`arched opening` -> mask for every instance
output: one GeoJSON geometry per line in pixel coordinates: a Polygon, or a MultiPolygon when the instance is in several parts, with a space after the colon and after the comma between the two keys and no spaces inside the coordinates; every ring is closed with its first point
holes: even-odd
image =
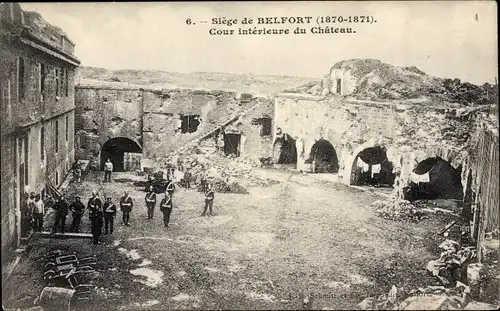
{"type": "Polygon", "coordinates": [[[122,137],[116,137],[118,138],[113,138],[106,141],[101,148],[100,157],[100,169],[103,170],[104,168],[104,164],[109,158],[113,164],[113,171],[118,172],[132,170],[137,169],[136,166],[139,165],[140,167],[140,160],[142,149],[136,142],[128,138],[122,137]]]}
{"type": "Polygon", "coordinates": [[[463,200],[463,188],[461,182],[461,173],[460,169],[455,169],[450,163],[439,157],[434,157],[421,161],[412,172],[410,184],[404,189],[404,193],[405,199],[412,201],[417,200],[450,199],[463,200]]]}
{"type": "Polygon", "coordinates": [[[339,169],[338,157],[334,148],[332,144],[327,141],[323,139],[320,139],[312,146],[310,156],[308,160],[304,163],[308,163],[312,164],[312,173],[338,173],[339,169]]]}
{"type": "Polygon", "coordinates": [[[386,150],[379,146],[366,148],[357,155],[354,161],[351,173],[351,185],[363,186],[367,185],[377,187],[393,187],[395,177],[393,173],[393,163],[388,160],[386,150]]]}
{"type": "Polygon", "coordinates": [[[287,134],[283,134],[281,137],[277,138],[274,144],[273,149],[273,162],[277,164],[281,164],[296,165],[297,161],[297,157],[296,142],[291,136],[287,134]]]}

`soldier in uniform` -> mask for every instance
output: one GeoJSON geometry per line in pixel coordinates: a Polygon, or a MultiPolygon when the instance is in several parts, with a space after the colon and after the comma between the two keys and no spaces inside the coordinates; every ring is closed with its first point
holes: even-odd
{"type": "Polygon", "coordinates": [[[186,189],[190,189],[191,187],[190,183],[191,181],[192,175],[189,168],[187,168],[185,173],[184,174],[184,179],[183,177],[185,186],[186,189]]]}
{"type": "Polygon", "coordinates": [[[65,223],[69,208],[67,203],[65,200],[63,195],[61,195],[58,201],[54,204],[54,208],[56,212],[56,216],[52,232],[56,233],[59,226],[60,228],[60,232],[64,235],[65,223]]]}
{"type": "Polygon", "coordinates": [[[109,158],[107,160],[104,165],[104,169],[105,173],[104,179],[105,183],[106,181],[111,182],[111,176],[113,169],[113,165],[109,158]]]}
{"type": "Polygon", "coordinates": [[[169,196],[172,197],[173,197],[173,193],[175,189],[175,187],[174,180],[169,177],[167,180],[166,192],[168,192],[169,196]]]}
{"type": "Polygon", "coordinates": [[[25,233],[32,230],[33,229],[34,219],[33,215],[34,211],[35,193],[31,192],[26,202],[25,206],[25,210],[23,214],[23,228],[25,233]]]}
{"type": "Polygon", "coordinates": [[[209,211],[208,216],[212,216],[213,212],[212,210],[213,206],[214,196],[214,192],[212,188],[213,188],[211,184],[208,184],[206,193],[205,194],[205,205],[204,210],[201,216],[205,216],[208,209],[209,211]]]}
{"type": "Polygon", "coordinates": [[[105,232],[104,234],[113,233],[114,225],[114,219],[116,215],[116,210],[117,210],[115,205],[110,197],[107,197],[106,202],[105,201],[103,210],[104,214],[105,232]]]}
{"type": "Polygon", "coordinates": [[[73,217],[71,228],[71,232],[79,232],[79,228],[82,216],[83,216],[85,209],[85,205],[81,202],[80,197],[77,196],[75,199],[75,203],[74,201],[70,206],[70,210],[72,211],[72,219],[73,217]]]}
{"type": "Polygon", "coordinates": [[[149,189],[148,193],[146,194],[145,199],[148,215],[148,219],[153,219],[155,206],[156,204],[156,195],[153,190],[153,189],[152,185],[149,189]]]}
{"type": "Polygon", "coordinates": [[[123,221],[122,225],[124,225],[129,226],[130,214],[132,210],[133,206],[133,202],[132,198],[128,196],[128,192],[126,191],[125,191],[123,196],[120,201],[120,206],[122,213],[123,217],[123,221]]]}
{"type": "Polygon", "coordinates": [[[98,197],[96,192],[92,192],[92,197],[89,201],[88,205],[89,211],[89,217],[91,221],[91,230],[93,238],[93,244],[100,244],[99,240],[102,232],[103,220],[102,201],[98,197]]]}
{"type": "Polygon", "coordinates": [[[172,199],[168,192],[165,192],[165,196],[162,200],[160,204],[160,209],[163,214],[163,219],[165,228],[166,227],[168,227],[170,216],[172,209],[173,206],[172,199]]]}
{"type": "Polygon", "coordinates": [[[45,211],[45,205],[42,199],[40,194],[35,195],[35,200],[33,204],[34,208],[33,212],[34,224],[34,231],[42,231],[43,227],[43,223],[45,211]]]}

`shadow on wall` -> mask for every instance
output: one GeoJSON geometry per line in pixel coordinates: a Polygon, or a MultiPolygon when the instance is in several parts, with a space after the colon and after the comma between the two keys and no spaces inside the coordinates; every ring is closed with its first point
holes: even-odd
{"type": "Polygon", "coordinates": [[[104,170],[104,164],[108,158],[113,164],[113,171],[118,172],[124,171],[125,167],[124,162],[124,157],[125,153],[142,153],[142,148],[134,141],[128,138],[122,137],[119,137],[110,139],[103,144],[101,148],[100,157],[100,170],[104,170]]]}
{"type": "Polygon", "coordinates": [[[386,150],[379,146],[363,149],[356,157],[353,164],[350,184],[359,186],[368,185],[380,187],[393,187],[395,177],[393,173],[393,166],[392,162],[388,161],[386,150]]]}
{"type": "Polygon", "coordinates": [[[410,184],[404,188],[404,198],[409,201],[420,200],[447,199],[452,199],[463,200],[463,188],[461,182],[461,168],[455,169],[450,163],[439,157],[434,157],[421,161],[412,172],[410,184]]]}
{"type": "Polygon", "coordinates": [[[312,164],[312,173],[338,173],[339,169],[339,164],[337,154],[332,144],[324,139],[320,139],[312,146],[309,159],[304,162],[308,164],[312,164]]]}

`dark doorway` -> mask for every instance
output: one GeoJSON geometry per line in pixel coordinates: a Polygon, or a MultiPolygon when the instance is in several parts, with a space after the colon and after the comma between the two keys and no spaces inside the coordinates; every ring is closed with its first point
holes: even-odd
{"type": "Polygon", "coordinates": [[[240,147],[239,149],[241,139],[241,135],[239,134],[224,134],[224,152],[226,156],[228,155],[232,155],[238,157],[240,156],[240,147]]]}
{"type": "Polygon", "coordinates": [[[119,137],[108,140],[101,148],[100,161],[100,169],[103,170],[104,168],[104,164],[108,158],[113,164],[113,171],[118,172],[124,171],[124,153],[142,153],[142,149],[137,143],[130,139],[123,137],[119,137]]]}
{"type": "Polygon", "coordinates": [[[274,144],[273,150],[274,156],[274,162],[277,164],[297,164],[297,157],[296,142],[291,136],[287,134],[283,134],[282,136],[277,139],[274,144]]]}
{"type": "Polygon", "coordinates": [[[351,173],[351,185],[356,185],[360,186],[367,185],[379,187],[393,187],[394,182],[393,165],[387,158],[386,150],[379,146],[364,149],[357,155],[354,161],[351,173]]]}
{"type": "Polygon", "coordinates": [[[341,79],[337,79],[336,82],[337,87],[336,88],[337,92],[335,93],[340,94],[341,94],[341,88],[342,86],[341,79]]]}
{"type": "Polygon", "coordinates": [[[310,158],[305,163],[312,163],[312,173],[338,173],[339,169],[338,157],[334,148],[332,144],[327,141],[323,139],[319,139],[311,148],[310,158]]]}
{"type": "Polygon", "coordinates": [[[463,200],[463,188],[461,182],[461,174],[460,170],[454,168],[450,163],[439,157],[433,157],[420,162],[412,172],[412,180],[409,185],[404,189],[405,199],[412,201],[417,200],[450,199],[454,199],[463,200]]]}

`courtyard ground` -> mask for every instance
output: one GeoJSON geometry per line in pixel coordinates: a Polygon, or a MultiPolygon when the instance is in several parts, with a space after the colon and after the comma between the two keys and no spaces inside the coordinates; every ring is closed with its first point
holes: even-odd
{"type": "MultiPolygon", "coordinates": [[[[118,211],[114,235],[105,235],[103,244],[91,245],[88,239],[61,240],[36,238],[30,242],[26,257],[17,267],[4,289],[3,304],[7,307],[33,307],[33,301],[44,287],[40,258],[51,249],[73,250],[80,256],[97,254],[99,262],[97,269],[99,273],[94,282],[99,288],[95,298],[81,307],[85,310],[123,310],[210,309],[302,309],[304,297],[309,297],[310,304],[306,308],[352,309],[366,297],[387,293],[393,285],[414,288],[427,285],[437,285],[435,278],[427,274],[424,266],[438,255],[436,246],[443,240],[437,233],[450,219],[436,217],[423,220],[417,224],[397,222],[377,217],[369,204],[381,198],[374,194],[320,179],[314,176],[274,170],[260,170],[261,174],[281,182],[267,187],[250,188],[248,195],[215,193],[214,217],[200,217],[203,205],[203,195],[195,190],[178,189],[174,194],[174,206],[170,228],[163,227],[160,213],[157,206],[154,220],[147,220],[143,188],[136,184],[145,178],[128,173],[115,173],[113,182],[99,185],[103,173],[91,172],[81,184],[71,184],[65,193],[72,200],[77,193],[86,204],[93,188],[112,197],[116,204],[126,188],[135,202],[129,227],[122,227],[118,211]]],[[[83,231],[91,232],[87,213],[84,218],[83,231]]],[[[52,219],[45,225],[50,228],[52,219]]],[[[67,226],[72,222],[68,216],[67,226]]]]}

